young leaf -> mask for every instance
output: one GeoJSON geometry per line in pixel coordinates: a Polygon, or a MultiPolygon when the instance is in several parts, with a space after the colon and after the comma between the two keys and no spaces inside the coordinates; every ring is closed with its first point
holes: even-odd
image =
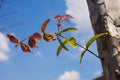
{"type": "Polygon", "coordinates": [[[63,30],[59,33],[62,34],[63,33],[73,31],[78,29],[75,28],[67,28],[63,30]]]}
{"type": "Polygon", "coordinates": [[[82,61],[84,55],[87,50],[86,49],[81,53],[80,58],[80,63],[81,65],[82,61]]]}
{"type": "Polygon", "coordinates": [[[63,48],[68,51],[69,51],[67,47],[64,45],[68,42],[67,41],[66,39],[62,44],[62,41],[58,38],[60,37],[57,37],[58,41],[59,41],[60,45],[57,50],[57,55],[58,57],[62,49],[63,48]]]}
{"type": "Polygon", "coordinates": [[[60,44],[64,49],[68,51],[68,49],[63,43],[58,36],[57,38],[60,44]]]}
{"type": "Polygon", "coordinates": [[[45,30],[48,23],[49,23],[50,19],[48,19],[42,24],[41,31],[44,33],[45,30]]]}
{"type": "Polygon", "coordinates": [[[69,38],[67,41],[68,45],[69,45],[73,48],[77,48],[76,43],[76,39],[72,37],[73,38],[69,38]]]}
{"type": "Polygon", "coordinates": [[[54,18],[54,20],[56,20],[60,21],[62,18],[62,16],[60,15],[56,15],[54,18]]]}
{"type": "Polygon", "coordinates": [[[99,34],[98,34],[94,36],[87,42],[86,47],[86,48],[90,48],[88,47],[96,40],[102,36],[107,35],[109,34],[107,33],[101,33],[99,34]]]}
{"type": "Polygon", "coordinates": [[[55,40],[54,37],[56,35],[49,33],[44,33],[43,35],[43,39],[48,42],[54,41],[55,40]]]}

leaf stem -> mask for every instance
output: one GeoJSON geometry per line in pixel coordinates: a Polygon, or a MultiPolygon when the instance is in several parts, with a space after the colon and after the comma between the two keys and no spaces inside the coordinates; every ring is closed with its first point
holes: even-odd
{"type": "Polygon", "coordinates": [[[20,44],[27,39],[29,38],[27,37],[25,38],[17,44],[14,46],[16,47],[20,44]]]}
{"type": "MultiPolygon", "coordinates": [[[[77,43],[75,43],[76,45],[86,50],[92,54],[93,55],[100,59],[102,59],[100,57],[90,50],[83,46],[77,43]]],[[[63,38],[66,38],[60,34],[57,34],[63,38]]]]}
{"type": "Polygon", "coordinates": [[[100,57],[90,50],[81,45],[77,43],[75,44],[82,48],[86,50],[92,54],[93,55],[100,59],[102,59],[100,57]]]}

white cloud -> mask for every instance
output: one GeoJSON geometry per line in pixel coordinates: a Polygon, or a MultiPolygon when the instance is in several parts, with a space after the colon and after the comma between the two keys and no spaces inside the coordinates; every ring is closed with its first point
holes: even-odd
{"type": "Polygon", "coordinates": [[[0,61],[4,61],[8,60],[9,57],[8,54],[5,54],[10,51],[8,44],[8,42],[5,36],[1,33],[0,34],[0,61]]]}
{"type": "Polygon", "coordinates": [[[9,48],[7,40],[5,36],[1,33],[0,34],[0,50],[7,51],[9,51],[9,48]]]}
{"type": "MultiPolygon", "coordinates": [[[[75,26],[78,30],[74,32],[73,32],[71,36],[74,36],[76,38],[77,42],[78,43],[82,45],[86,45],[86,43],[93,35],[91,24],[89,16],[89,14],[86,0],[65,0],[67,9],[66,12],[68,14],[72,15],[74,18],[75,16],[75,18],[71,20],[74,24],[75,22],[75,26]]],[[[74,57],[76,59],[77,56],[79,58],[80,53],[79,55],[77,51],[76,53],[78,54],[74,57]]],[[[80,52],[84,49],[79,48],[78,47],[78,51],[80,52]]]]}
{"type": "Polygon", "coordinates": [[[90,30],[91,26],[91,23],[90,22],[88,10],[86,0],[65,0],[66,2],[66,4],[67,8],[66,13],[71,15],[75,17],[75,18],[71,21],[75,23],[79,31],[80,32],[84,32],[90,30]]]}
{"type": "Polygon", "coordinates": [[[4,61],[8,60],[9,56],[6,54],[0,51],[0,61],[4,61]]]}
{"type": "Polygon", "coordinates": [[[99,70],[95,71],[93,74],[94,76],[98,76],[102,75],[102,72],[99,70]]]}
{"type": "Polygon", "coordinates": [[[70,71],[67,71],[59,77],[58,80],[80,80],[80,74],[78,72],[74,71],[68,72],[70,71]]]}

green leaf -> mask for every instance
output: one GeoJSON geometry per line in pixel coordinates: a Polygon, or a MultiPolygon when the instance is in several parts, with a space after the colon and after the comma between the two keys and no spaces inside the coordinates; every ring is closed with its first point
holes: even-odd
{"type": "Polygon", "coordinates": [[[67,40],[68,45],[75,49],[76,47],[77,49],[76,43],[76,39],[72,37],[67,40]]]}
{"type": "Polygon", "coordinates": [[[102,36],[109,34],[107,33],[101,33],[99,34],[98,34],[94,36],[87,42],[86,46],[87,50],[91,44],[96,40],[102,36]]]}
{"type": "Polygon", "coordinates": [[[45,30],[47,25],[48,25],[48,24],[50,20],[51,19],[48,19],[42,24],[41,31],[44,33],[45,30]]]}
{"type": "Polygon", "coordinates": [[[57,37],[58,42],[59,40],[60,45],[57,50],[57,55],[58,57],[63,47],[66,51],[69,51],[67,47],[64,45],[68,42],[66,40],[63,42],[61,41],[59,37],[57,37]]]}
{"type": "Polygon", "coordinates": [[[75,28],[67,28],[63,30],[59,33],[62,34],[63,33],[73,31],[78,29],[75,28]]]}
{"type": "Polygon", "coordinates": [[[80,58],[80,63],[81,65],[82,61],[84,55],[87,50],[86,49],[81,53],[80,58]]]}
{"type": "Polygon", "coordinates": [[[81,53],[80,58],[80,64],[81,64],[83,57],[85,53],[91,44],[96,40],[102,36],[107,35],[109,34],[107,33],[102,33],[98,34],[94,36],[88,41],[86,45],[86,49],[81,53]]]}

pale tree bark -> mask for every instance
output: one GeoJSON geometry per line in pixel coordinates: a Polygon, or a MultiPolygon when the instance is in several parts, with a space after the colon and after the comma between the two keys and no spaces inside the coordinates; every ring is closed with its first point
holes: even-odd
{"type": "Polygon", "coordinates": [[[120,0],[87,0],[88,7],[89,9],[90,17],[92,25],[93,30],[95,34],[98,34],[104,32],[108,32],[109,34],[109,36],[107,37],[101,37],[101,38],[97,40],[97,44],[99,56],[101,57],[101,61],[103,69],[103,73],[105,77],[105,80],[120,80],[120,50],[118,50],[118,46],[120,43],[120,0]]]}

